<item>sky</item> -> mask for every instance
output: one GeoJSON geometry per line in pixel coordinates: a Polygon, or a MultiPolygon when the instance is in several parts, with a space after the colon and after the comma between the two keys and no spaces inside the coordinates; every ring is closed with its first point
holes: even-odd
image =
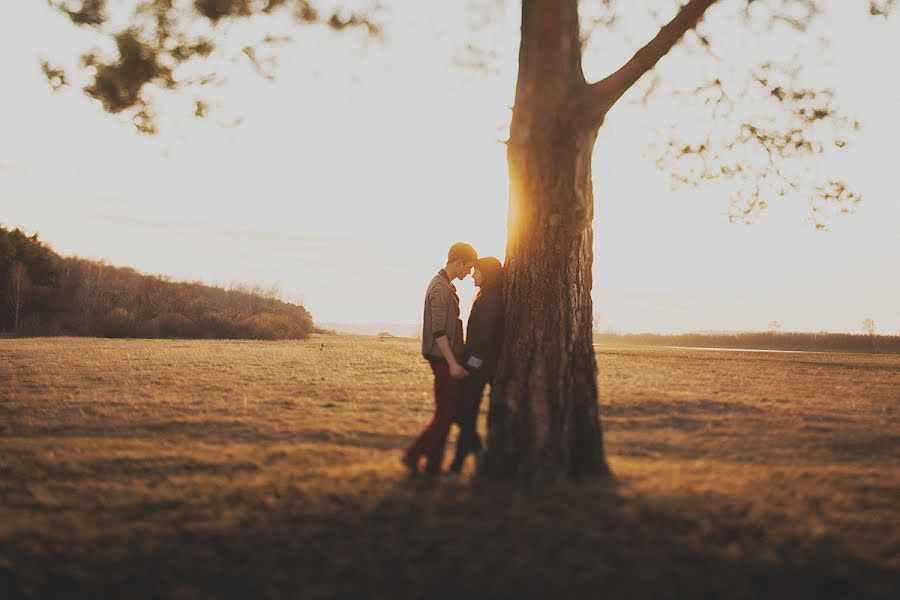
{"type": "MultiPolygon", "coordinates": [[[[454,241],[470,241],[482,255],[504,256],[508,192],[504,137],[514,93],[517,28],[515,2],[500,3],[490,34],[499,52],[492,69],[475,70],[455,64],[470,32],[464,0],[457,0],[437,15],[401,0],[380,42],[335,34],[318,28],[293,29],[297,41],[280,47],[272,81],[259,77],[245,60],[223,60],[213,67],[229,81],[213,93],[212,117],[202,121],[189,117],[194,96],[176,95],[161,102],[161,134],[141,137],[123,118],[106,114],[74,86],[52,94],[39,68],[42,56],[69,65],[95,41],[34,0],[10,0],[0,26],[0,223],[37,233],[58,252],[130,266],[144,272],[227,286],[236,282],[277,288],[285,299],[303,303],[320,323],[419,323],[424,290],[454,241]]],[[[785,331],[860,331],[862,319],[873,318],[880,333],[900,333],[900,144],[900,79],[886,57],[900,55],[896,22],[871,25],[861,11],[833,14],[823,27],[842,24],[821,64],[807,65],[837,83],[839,106],[863,123],[847,150],[812,163],[813,172],[844,176],[865,198],[853,215],[832,218],[829,231],[816,231],[809,222],[808,200],[797,195],[773,199],[750,226],[727,222],[728,194],[721,186],[674,190],[646,152],[665,122],[678,114],[670,103],[645,107],[628,95],[609,115],[594,152],[594,310],[602,329],[620,331],[762,330],[776,319],[785,331]]],[[[633,39],[585,56],[585,71],[594,78],[636,49],[633,39]]],[[[475,291],[469,279],[458,284],[464,317],[475,291]]],[[[234,44],[253,31],[230,32],[234,44]]],[[[659,65],[662,76],[681,65],[659,65]]]]}

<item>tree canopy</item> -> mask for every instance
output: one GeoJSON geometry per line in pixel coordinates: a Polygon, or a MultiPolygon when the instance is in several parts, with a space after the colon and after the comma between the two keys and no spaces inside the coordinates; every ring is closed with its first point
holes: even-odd
{"type": "Polygon", "coordinates": [[[123,337],[305,339],[315,330],[311,314],[302,306],[281,301],[275,291],[242,286],[225,289],[200,283],[171,282],[166,278],[141,274],[129,268],[116,267],[100,262],[58,255],[34,234],[30,236],[18,229],[10,230],[0,224],[0,330],[29,335],[65,335],[123,337]]]}
{"type": "MultiPolygon", "coordinates": [[[[837,176],[814,181],[810,173],[808,157],[846,147],[861,123],[840,110],[835,91],[841,84],[827,79],[816,66],[829,41],[843,32],[821,30],[822,17],[841,0],[646,0],[639,3],[646,16],[638,20],[621,18],[626,4],[620,0],[580,1],[581,51],[604,50],[614,38],[631,40],[636,50],[632,57],[590,86],[591,93],[580,95],[580,101],[590,103],[594,117],[600,124],[614,104],[633,87],[643,102],[679,102],[676,107],[688,106],[683,124],[663,133],[653,158],[677,185],[695,186],[714,180],[729,181],[733,192],[730,219],[747,221],[773,197],[795,192],[810,199],[813,222],[825,229],[828,213],[852,211],[862,198],[837,176]],[[675,54],[678,68],[657,69],[660,59],[675,54]]],[[[99,34],[99,46],[88,50],[80,58],[84,92],[111,113],[128,114],[139,132],[157,133],[153,94],[179,90],[197,94],[193,114],[202,118],[210,111],[202,89],[228,75],[216,69],[218,54],[236,51],[226,40],[236,23],[290,17],[301,27],[317,26],[378,36],[391,25],[395,3],[360,0],[142,0],[117,4],[106,0],[47,0],[77,26],[93,30],[99,34]]],[[[262,49],[289,42],[288,38],[265,32],[236,50],[268,77],[261,60],[262,49]]],[[[467,10],[480,16],[471,20],[485,28],[510,0],[468,3],[467,10]]],[[[50,84],[57,89],[69,84],[72,77],[47,59],[41,64],[50,84]]],[[[888,17],[897,0],[870,0],[859,5],[875,19],[888,17]]],[[[469,42],[464,44],[478,66],[489,64],[493,49],[469,42]]],[[[638,4],[628,2],[629,12],[638,4]]]]}

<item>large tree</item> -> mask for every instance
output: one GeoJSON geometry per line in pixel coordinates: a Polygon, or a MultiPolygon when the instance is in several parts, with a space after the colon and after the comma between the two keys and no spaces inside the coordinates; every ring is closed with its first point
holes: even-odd
{"type": "MultiPolygon", "coordinates": [[[[846,144],[845,130],[856,126],[834,109],[830,87],[807,84],[792,57],[776,51],[778,44],[764,36],[808,37],[818,15],[841,0],[645,0],[649,19],[660,23],[654,36],[618,68],[597,82],[586,81],[581,59],[591,33],[601,39],[617,27],[615,0],[583,1],[582,8],[591,18],[580,17],[578,0],[522,0],[517,86],[507,145],[510,187],[509,223],[506,262],[507,329],[490,405],[488,450],[482,470],[489,475],[535,481],[608,474],[599,416],[596,368],[592,344],[593,198],[591,168],[597,134],[612,107],[675,48],[688,46],[698,61],[712,61],[704,82],[689,74],[670,83],[666,101],[689,88],[688,103],[708,107],[710,127],[690,129],[669,137],[657,160],[678,181],[689,184],[717,178],[736,181],[731,217],[744,220],[765,206],[766,196],[796,190],[818,199],[812,203],[816,226],[824,226],[816,215],[828,202],[847,212],[860,199],[839,180],[824,181],[804,191],[804,178],[789,166],[809,155],[846,144]],[[741,37],[759,50],[738,60],[736,52],[720,54],[716,48],[741,37]]],[[[216,51],[218,25],[290,10],[300,23],[377,33],[391,10],[331,3],[308,0],[142,0],[117,19],[110,18],[106,0],[48,0],[76,24],[106,33],[116,48],[108,57],[89,52],[81,60],[91,79],[83,90],[111,112],[131,114],[136,128],[149,134],[157,130],[148,89],[165,90],[203,86],[215,76],[179,76],[183,65],[202,62],[216,51]]],[[[896,0],[871,0],[863,4],[873,16],[886,16],[896,0]]],[[[65,86],[68,75],[45,61],[43,68],[53,87],[65,86]]],[[[648,98],[668,82],[652,79],[643,92],[648,98]]],[[[250,44],[241,50],[256,65],[257,49],[250,44]]],[[[208,107],[197,99],[195,113],[203,117],[208,107]]]]}

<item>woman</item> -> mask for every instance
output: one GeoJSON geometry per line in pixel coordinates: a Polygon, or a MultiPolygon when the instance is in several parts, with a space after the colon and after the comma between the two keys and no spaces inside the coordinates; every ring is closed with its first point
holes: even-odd
{"type": "Polygon", "coordinates": [[[473,279],[479,291],[473,303],[468,322],[466,339],[464,365],[471,374],[460,382],[457,410],[457,421],[460,430],[458,435],[455,456],[450,468],[450,474],[459,474],[469,453],[476,454],[482,450],[482,443],[477,431],[477,419],[485,385],[491,380],[499,353],[503,326],[502,285],[503,268],[499,260],[493,257],[485,257],[476,261],[473,279]]]}

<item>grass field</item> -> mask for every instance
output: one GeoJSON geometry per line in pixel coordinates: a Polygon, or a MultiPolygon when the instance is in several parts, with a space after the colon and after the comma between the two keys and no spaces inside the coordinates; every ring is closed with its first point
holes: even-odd
{"type": "Polygon", "coordinates": [[[608,453],[617,484],[566,484],[550,489],[526,490],[471,481],[468,471],[459,482],[407,479],[398,462],[399,452],[431,417],[430,375],[414,340],[320,336],[304,342],[277,342],[54,339],[0,339],[0,598],[39,597],[130,598],[707,598],[896,598],[900,587],[900,365],[899,356],[705,351],[658,348],[598,348],[602,413],[608,453]]]}

